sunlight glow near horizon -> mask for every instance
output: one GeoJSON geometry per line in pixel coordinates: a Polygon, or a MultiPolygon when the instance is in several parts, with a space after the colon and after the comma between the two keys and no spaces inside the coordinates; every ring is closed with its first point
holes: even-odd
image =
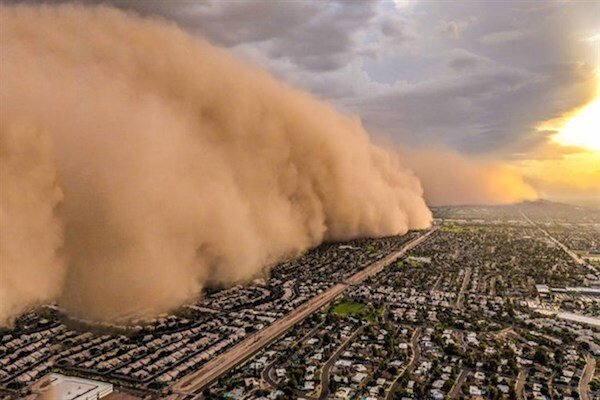
{"type": "Polygon", "coordinates": [[[593,151],[600,151],[600,71],[597,72],[596,96],[590,103],[585,106],[572,117],[568,118],[558,129],[559,132],[551,139],[557,143],[564,146],[575,146],[584,148],[593,151]]]}
{"type": "Polygon", "coordinates": [[[597,95],[594,100],[573,117],[568,120],[560,129],[559,133],[553,137],[553,140],[562,145],[567,146],[575,146],[582,147],[589,150],[596,151],[600,151],[600,99],[597,95]]]}
{"type": "Polygon", "coordinates": [[[552,146],[539,148],[538,158],[534,157],[515,164],[518,170],[529,179],[538,183],[540,196],[551,198],[558,198],[569,189],[573,198],[577,197],[600,198],[600,188],[598,184],[600,180],[600,118],[600,67],[596,71],[596,94],[587,104],[573,112],[545,122],[537,127],[540,132],[551,132],[550,141],[562,148],[553,150],[552,146]]]}

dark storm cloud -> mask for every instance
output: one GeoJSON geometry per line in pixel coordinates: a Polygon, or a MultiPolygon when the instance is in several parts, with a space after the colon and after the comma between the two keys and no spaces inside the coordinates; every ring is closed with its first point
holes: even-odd
{"type": "Polygon", "coordinates": [[[342,66],[360,50],[356,35],[361,29],[366,27],[375,15],[376,2],[312,1],[285,1],[281,2],[260,0],[234,1],[207,1],[203,2],[148,0],[143,1],[125,0],[114,0],[102,1],[90,0],[84,2],[108,4],[135,11],[143,15],[158,16],[174,21],[184,28],[208,38],[215,44],[231,47],[252,44],[259,47],[270,59],[285,59],[297,66],[304,69],[317,72],[337,69],[342,66]]]}
{"type": "Polygon", "coordinates": [[[352,50],[359,50],[355,35],[356,31],[368,23],[375,14],[372,2],[342,2],[338,3],[331,3],[303,25],[300,29],[295,30],[285,37],[275,39],[269,51],[270,55],[277,58],[288,58],[295,64],[308,70],[323,71],[337,69],[349,61],[354,55],[352,50]]]}
{"type": "Polygon", "coordinates": [[[527,145],[536,142],[523,139],[543,135],[534,130],[538,123],[552,118],[576,107],[589,99],[592,70],[583,66],[563,63],[542,66],[534,73],[519,69],[495,68],[485,64],[482,69],[463,74],[455,73],[445,80],[436,80],[428,84],[401,90],[392,90],[388,93],[365,101],[355,107],[362,109],[366,122],[377,126],[379,130],[391,135],[396,134],[415,142],[443,142],[452,147],[471,152],[489,152],[505,148],[511,151],[528,151],[527,145]],[[417,138],[412,132],[419,132],[417,138]]]}
{"type": "Polygon", "coordinates": [[[499,68],[465,75],[453,74],[443,80],[436,80],[402,90],[390,90],[386,95],[378,95],[361,104],[359,108],[364,109],[365,118],[368,124],[379,124],[379,130],[391,135],[396,132],[412,142],[427,141],[442,141],[451,146],[469,151],[482,151],[487,149],[478,147],[484,145],[495,145],[490,139],[481,137],[500,116],[489,115],[486,111],[487,104],[497,101],[504,101],[518,91],[523,90],[538,78],[534,75],[517,70],[499,68]],[[454,134],[448,127],[461,127],[460,135],[454,134]],[[412,136],[415,131],[420,132],[418,137],[412,136]],[[386,112],[394,109],[398,112],[386,112]]]}
{"type": "Polygon", "coordinates": [[[600,9],[598,3],[580,2],[566,4],[562,2],[549,2],[542,7],[538,3],[514,2],[429,2],[417,6],[414,14],[420,25],[419,52],[400,57],[395,62],[400,63],[405,59],[417,57],[428,60],[428,65],[417,79],[406,79],[397,75],[392,95],[387,89],[384,94],[354,101],[357,111],[366,106],[367,125],[373,125],[389,134],[396,132],[409,140],[443,142],[464,151],[487,152],[505,149],[515,151],[515,143],[533,143],[522,138],[538,135],[536,128],[540,122],[561,115],[587,102],[593,93],[593,47],[582,39],[593,35],[600,9]],[[436,40],[427,35],[427,26],[435,26],[436,40]],[[444,71],[434,66],[442,63],[451,68],[444,71]],[[461,31],[456,21],[467,21],[461,31]],[[440,38],[440,33],[446,33],[446,37],[440,38]],[[371,105],[378,110],[374,114],[371,105]]]}
{"type": "Polygon", "coordinates": [[[272,1],[262,0],[193,2],[189,1],[129,0],[109,0],[103,2],[146,15],[160,16],[233,51],[271,70],[276,76],[335,102],[338,107],[361,116],[371,132],[395,136],[413,143],[435,142],[469,152],[515,151],[516,144],[537,143],[523,138],[537,134],[536,127],[543,121],[569,111],[588,100],[593,86],[593,48],[584,38],[597,33],[600,2],[526,1],[396,2],[384,0],[363,2],[353,1],[272,1]]]}

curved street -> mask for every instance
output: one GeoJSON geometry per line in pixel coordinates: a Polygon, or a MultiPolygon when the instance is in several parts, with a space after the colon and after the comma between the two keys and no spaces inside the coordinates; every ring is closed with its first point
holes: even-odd
{"type": "Polygon", "coordinates": [[[586,364],[578,385],[578,389],[580,394],[581,400],[591,400],[588,392],[589,388],[589,382],[593,379],[594,375],[596,362],[595,358],[587,354],[586,357],[586,364]]]}
{"type": "Polygon", "coordinates": [[[385,400],[391,400],[393,393],[397,390],[398,381],[407,371],[410,372],[414,367],[419,360],[420,356],[420,351],[418,343],[420,337],[421,331],[421,327],[417,327],[413,333],[411,340],[411,347],[412,353],[410,361],[398,375],[394,381],[391,385],[385,396],[385,400]]]}
{"type": "MultiPolygon", "coordinates": [[[[261,378],[269,387],[276,388],[278,384],[276,377],[274,374],[274,367],[281,358],[282,357],[277,357],[263,369],[261,373],[261,378]]],[[[299,340],[292,344],[292,346],[300,344],[306,341],[314,335],[323,324],[322,322],[316,326],[309,332],[299,340]]]]}
{"type": "Polygon", "coordinates": [[[329,382],[330,370],[331,368],[339,357],[362,330],[362,326],[354,331],[349,338],[345,340],[329,359],[326,362],[323,366],[321,374],[321,378],[320,391],[317,396],[319,400],[323,400],[327,398],[329,394],[329,382]]]}
{"type": "Polygon", "coordinates": [[[465,382],[468,375],[471,371],[470,369],[464,368],[460,370],[460,372],[455,381],[450,391],[449,392],[448,397],[452,399],[457,398],[458,398],[461,390],[462,384],[465,382]]]}

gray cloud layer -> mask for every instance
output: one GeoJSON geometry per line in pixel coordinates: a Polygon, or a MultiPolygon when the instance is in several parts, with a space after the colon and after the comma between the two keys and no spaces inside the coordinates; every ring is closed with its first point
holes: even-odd
{"type": "Polygon", "coordinates": [[[286,80],[336,102],[339,107],[358,113],[371,131],[397,137],[410,143],[445,145],[464,152],[504,153],[528,151],[538,123],[561,114],[585,103],[593,93],[594,48],[582,39],[597,32],[600,3],[587,1],[518,1],[404,2],[404,7],[395,7],[393,2],[385,0],[366,2],[331,1],[277,2],[254,0],[235,2],[208,1],[201,4],[186,2],[111,0],[111,4],[175,21],[188,30],[201,34],[268,68],[286,80]]]}
{"type": "Polygon", "coordinates": [[[559,115],[585,103],[593,94],[595,51],[591,44],[583,39],[597,33],[600,2],[526,1],[396,2],[382,0],[361,2],[349,1],[274,1],[264,0],[192,2],[181,0],[81,0],[87,3],[105,3],[174,21],[187,30],[205,37],[269,69],[280,78],[335,102],[342,109],[359,114],[370,131],[396,137],[405,142],[422,145],[429,143],[471,153],[491,153],[504,157],[532,150],[532,146],[548,140],[548,134],[540,134],[534,129],[540,122],[559,115]]]}

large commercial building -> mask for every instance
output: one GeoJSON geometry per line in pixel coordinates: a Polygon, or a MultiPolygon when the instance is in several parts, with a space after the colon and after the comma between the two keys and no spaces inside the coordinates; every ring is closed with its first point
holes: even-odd
{"type": "Polygon", "coordinates": [[[43,379],[41,385],[37,387],[44,400],[94,400],[100,399],[113,392],[113,385],[109,383],[54,373],[50,373],[43,379]]]}

